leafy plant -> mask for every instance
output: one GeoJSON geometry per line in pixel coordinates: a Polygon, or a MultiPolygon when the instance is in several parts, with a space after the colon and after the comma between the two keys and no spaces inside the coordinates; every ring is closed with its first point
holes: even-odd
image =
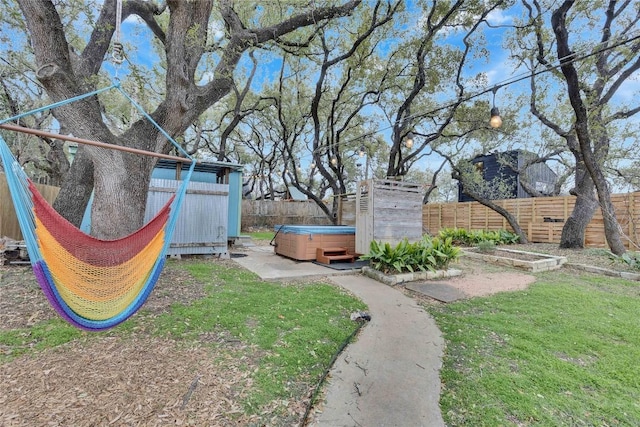
{"type": "Polygon", "coordinates": [[[469,233],[466,229],[454,228],[444,228],[439,231],[438,236],[441,238],[447,238],[447,237],[451,238],[454,244],[459,245],[467,245],[469,238],[469,233]]]}
{"type": "Polygon", "coordinates": [[[498,232],[500,236],[500,243],[503,244],[518,244],[520,241],[520,237],[515,233],[511,232],[507,230],[502,229],[498,231],[498,232]]]}
{"type": "Polygon", "coordinates": [[[621,263],[625,264],[636,270],[640,270],[640,252],[629,251],[619,256],[618,256],[610,252],[610,257],[614,262],[621,263]]]}
{"type": "Polygon", "coordinates": [[[445,228],[440,230],[438,236],[441,238],[451,238],[454,244],[461,246],[477,246],[479,243],[488,241],[492,242],[496,245],[505,244],[514,244],[519,242],[519,235],[504,229],[498,230],[470,230],[455,228],[445,228]]]}
{"type": "Polygon", "coordinates": [[[460,255],[460,249],[454,245],[452,238],[440,238],[436,237],[432,238],[425,235],[419,242],[411,243],[406,239],[402,240],[394,248],[389,244],[376,241],[371,241],[369,253],[360,258],[370,260],[373,268],[384,273],[426,270],[446,269],[451,262],[457,260],[460,255]]]}
{"type": "Polygon", "coordinates": [[[370,260],[372,267],[377,270],[387,273],[391,271],[397,271],[399,272],[407,270],[412,271],[411,267],[407,267],[408,255],[408,242],[406,239],[398,243],[394,249],[388,242],[371,241],[369,253],[361,257],[361,259],[370,260]]]}

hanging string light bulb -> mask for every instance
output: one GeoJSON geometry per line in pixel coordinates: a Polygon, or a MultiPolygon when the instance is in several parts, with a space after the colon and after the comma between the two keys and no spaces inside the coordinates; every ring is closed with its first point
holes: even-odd
{"type": "Polygon", "coordinates": [[[406,148],[410,149],[413,147],[414,141],[414,134],[411,132],[409,132],[406,137],[404,144],[406,148]]]}
{"type": "Polygon", "coordinates": [[[498,87],[494,87],[492,90],[493,96],[492,107],[490,113],[490,119],[489,123],[491,127],[495,129],[500,127],[502,124],[502,120],[498,109],[495,105],[495,97],[498,87]]]}
{"type": "Polygon", "coordinates": [[[365,147],[363,146],[362,145],[359,149],[359,154],[358,152],[360,158],[364,157],[365,153],[365,147]]]}
{"type": "Polygon", "coordinates": [[[337,158],[335,156],[331,158],[331,164],[334,166],[336,166],[338,162],[337,158]]]}

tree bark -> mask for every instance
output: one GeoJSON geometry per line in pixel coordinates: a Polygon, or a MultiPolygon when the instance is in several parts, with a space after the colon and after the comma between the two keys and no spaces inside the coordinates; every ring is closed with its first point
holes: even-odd
{"type": "Polygon", "coordinates": [[[84,146],[79,146],[72,165],[53,205],[53,207],[56,211],[65,213],[64,217],[70,222],[79,228],[82,222],[86,208],[87,203],[93,190],[93,165],[90,157],[85,151],[84,146]]]}
{"type": "MultiPolygon", "coordinates": [[[[610,249],[615,255],[622,255],[626,250],[621,237],[620,229],[611,200],[609,188],[601,166],[608,148],[608,140],[603,129],[599,145],[600,152],[595,152],[589,127],[589,114],[586,106],[582,99],[580,84],[577,71],[571,60],[574,55],[569,48],[568,35],[566,27],[566,15],[568,11],[574,4],[574,0],[567,0],[552,15],[551,21],[557,42],[557,54],[561,64],[561,70],[565,78],[570,102],[575,113],[575,128],[585,166],[595,185],[602,213],[606,239],[610,249]]],[[[601,118],[596,116],[594,120],[601,118]]]]}
{"type": "Polygon", "coordinates": [[[598,203],[595,192],[595,187],[591,177],[585,169],[583,165],[578,164],[576,168],[576,186],[571,192],[576,198],[574,207],[563,228],[559,248],[581,249],[585,247],[585,235],[586,229],[598,207],[598,203]]]}

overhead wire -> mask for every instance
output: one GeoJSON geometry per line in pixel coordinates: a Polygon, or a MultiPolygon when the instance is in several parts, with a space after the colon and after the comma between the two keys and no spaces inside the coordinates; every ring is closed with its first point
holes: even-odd
{"type": "MultiPolygon", "coordinates": [[[[451,101],[439,107],[423,112],[413,114],[404,118],[407,119],[414,119],[429,116],[438,112],[460,104],[502,88],[560,68],[564,64],[579,62],[603,52],[610,50],[640,39],[640,31],[638,35],[632,36],[612,45],[608,45],[611,40],[599,43],[590,47],[591,49],[600,45],[607,45],[600,49],[584,54],[578,58],[574,52],[571,59],[559,58],[557,65],[553,65],[537,71],[522,73],[499,82],[481,91],[465,97],[451,101]]],[[[388,125],[347,140],[342,143],[346,145],[364,138],[375,135],[386,130],[392,129],[395,125],[388,125]]],[[[582,50],[586,51],[587,47],[582,50]]]]}

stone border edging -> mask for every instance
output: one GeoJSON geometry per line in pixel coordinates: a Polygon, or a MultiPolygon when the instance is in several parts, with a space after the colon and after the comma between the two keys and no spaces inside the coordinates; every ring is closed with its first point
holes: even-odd
{"type": "Polygon", "coordinates": [[[492,253],[482,253],[467,249],[463,249],[463,255],[468,257],[482,260],[496,264],[519,268],[532,272],[539,272],[557,269],[567,262],[567,258],[563,256],[558,256],[532,252],[501,248],[495,248],[492,253]],[[541,259],[535,260],[524,260],[516,258],[517,254],[526,255],[541,259]],[[513,253],[513,257],[509,256],[513,253]]]}
{"type": "Polygon", "coordinates": [[[567,267],[573,268],[587,272],[592,273],[599,274],[612,277],[619,277],[628,280],[636,281],[640,281],[640,274],[620,271],[610,270],[605,268],[592,266],[583,264],[568,263],[564,264],[567,267]]]}
{"type": "Polygon", "coordinates": [[[454,269],[429,271],[410,272],[392,275],[385,274],[371,267],[363,266],[361,272],[366,276],[383,283],[392,286],[406,282],[444,278],[459,276],[462,274],[461,270],[454,269]]]}

